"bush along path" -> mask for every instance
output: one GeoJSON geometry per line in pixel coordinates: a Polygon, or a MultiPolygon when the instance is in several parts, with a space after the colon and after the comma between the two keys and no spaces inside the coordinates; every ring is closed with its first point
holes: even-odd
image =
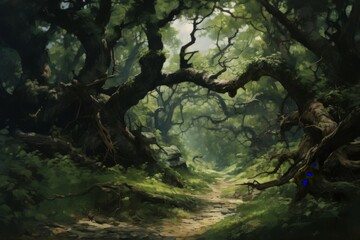
{"type": "Polygon", "coordinates": [[[237,205],[241,204],[242,200],[238,198],[232,198],[222,197],[221,194],[224,190],[233,186],[234,184],[226,181],[222,178],[218,178],[216,183],[210,185],[211,191],[202,195],[191,195],[207,203],[205,207],[198,211],[191,214],[191,216],[177,220],[165,218],[150,224],[135,224],[117,221],[112,218],[88,217],[80,220],[76,223],[71,225],[56,224],[54,223],[39,227],[32,236],[38,239],[46,238],[57,239],[138,239],[147,239],[151,240],[164,239],[195,239],[200,236],[213,225],[222,220],[228,216],[235,215],[237,205]]]}

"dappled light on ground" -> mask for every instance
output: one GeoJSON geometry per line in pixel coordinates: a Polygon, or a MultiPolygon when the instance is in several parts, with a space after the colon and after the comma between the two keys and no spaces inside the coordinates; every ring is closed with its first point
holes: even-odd
{"type": "Polygon", "coordinates": [[[224,190],[234,185],[234,183],[225,182],[224,178],[219,178],[215,184],[210,185],[211,192],[195,196],[201,199],[208,203],[208,206],[200,211],[193,214],[188,218],[179,219],[178,223],[173,221],[164,219],[159,225],[154,227],[152,225],[150,228],[160,233],[161,236],[166,236],[180,238],[189,238],[199,236],[207,230],[214,224],[224,219],[225,217],[235,215],[237,205],[242,203],[241,199],[222,197],[221,195],[224,190]]]}
{"type": "Polygon", "coordinates": [[[164,0],[0,0],[0,240],[25,239],[31,240],[120,239],[290,240],[360,240],[360,146],[360,0],[256,0],[250,1],[164,0]]]}
{"type": "Polygon", "coordinates": [[[210,185],[210,191],[206,193],[193,195],[193,196],[202,200],[206,203],[206,206],[198,211],[189,213],[188,217],[173,219],[175,218],[154,219],[154,222],[145,224],[140,222],[137,224],[118,221],[112,218],[106,217],[94,216],[89,219],[89,217],[78,220],[75,224],[70,225],[64,224],[51,224],[44,227],[36,233],[40,236],[43,234],[61,239],[77,239],[81,238],[88,239],[167,239],[193,239],[200,236],[213,225],[219,222],[228,216],[232,216],[236,214],[236,207],[243,202],[238,198],[231,198],[222,196],[223,192],[230,187],[234,187],[234,182],[225,181],[223,177],[216,178],[216,182],[210,185]]]}

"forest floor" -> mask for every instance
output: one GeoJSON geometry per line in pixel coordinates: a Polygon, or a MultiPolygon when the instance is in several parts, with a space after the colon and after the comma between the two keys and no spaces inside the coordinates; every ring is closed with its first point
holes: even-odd
{"type": "Polygon", "coordinates": [[[95,217],[94,219],[84,218],[77,221],[77,223],[71,225],[53,224],[43,227],[52,235],[53,239],[143,239],[175,239],[195,239],[208,230],[213,225],[224,219],[225,217],[235,215],[237,205],[241,204],[242,200],[238,198],[226,197],[222,194],[225,190],[234,187],[235,183],[225,179],[224,177],[218,177],[215,183],[209,185],[211,190],[206,193],[192,196],[200,199],[207,203],[205,207],[196,212],[192,212],[190,217],[174,219],[166,218],[146,224],[141,223],[137,224],[117,221],[112,218],[100,217],[95,217]]]}

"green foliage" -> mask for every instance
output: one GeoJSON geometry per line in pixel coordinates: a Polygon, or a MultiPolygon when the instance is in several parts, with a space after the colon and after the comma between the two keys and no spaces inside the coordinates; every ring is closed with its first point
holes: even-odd
{"type": "Polygon", "coordinates": [[[219,174],[217,172],[209,171],[201,167],[200,167],[196,164],[186,164],[188,165],[188,169],[184,170],[178,170],[179,174],[183,177],[185,184],[186,188],[195,193],[203,193],[209,191],[209,189],[208,184],[212,184],[216,181],[216,177],[219,177],[219,174]]]}
{"type": "Polygon", "coordinates": [[[215,225],[204,235],[204,239],[238,239],[244,234],[248,234],[261,227],[270,227],[276,225],[281,216],[285,213],[290,200],[290,196],[286,197],[279,197],[277,188],[267,190],[259,196],[256,200],[239,205],[237,209],[237,216],[229,217],[215,225]],[[275,193],[277,197],[273,197],[275,193]]]}
{"type": "Polygon", "coordinates": [[[237,215],[229,217],[213,226],[208,232],[203,235],[200,239],[245,239],[249,240],[262,239],[267,239],[263,237],[265,236],[270,239],[299,239],[310,234],[310,240],[313,229],[318,229],[318,239],[324,239],[330,229],[323,228],[323,222],[327,222],[331,223],[331,219],[337,219],[339,212],[339,205],[308,197],[303,201],[299,203],[291,203],[295,188],[291,185],[285,185],[283,186],[269,189],[262,192],[255,200],[241,204],[237,209],[237,215]]]}
{"type": "MultiPolygon", "coordinates": [[[[215,176],[212,172],[200,173],[198,167],[223,169],[237,181],[248,179],[275,166],[276,161],[269,161],[270,152],[280,152],[286,148],[285,144],[279,142],[279,134],[277,126],[277,113],[286,93],[282,86],[265,77],[257,82],[246,84],[246,90],[239,89],[235,98],[225,96],[210,98],[211,92],[197,88],[192,84],[183,84],[174,90],[164,87],[157,89],[164,94],[154,91],[129,112],[128,127],[144,126],[150,131],[154,131],[161,142],[178,145],[187,161],[190,171],[177,172],[162,166],[160,172],[149,174],[147,167],[123,169],[119,167],[94,171],[76,166],[68,156],[57,155],[47,160],[37,152],[27,153],[22,145],[7,135],[5,129],[0,134],[0,167],[0,230],[10,230],[28,228],[28,223],[83,217],[86,212],[96,210],[100,214],[112,214],[119,219],[152,221],[154,216],[161,217],[186,214],[194,206],[201,205],[197,199],[189,197],[188,194],[208,191],[206,181],[210,182],[215,176]],[[106,182],[127,183],[139,192],[121,188],[116,194],[100,190],[91,191],[87,195],[50,201],[46,199],[58,194],[65,195],[79,192],[94,184],[106,182]],[[185,182],[186,189],[171,188],[167,183],[185,182]],[[155,112],[161,110],[162,123],[155,127],[155,112]],[[224,110],[221,101],[232,108],[224,110]],[[165,102],[161,97],[169,98],[165,102]],[[153,202],[160,201],[160,205],[153,202]]],[[[225,81],[236,78],[250,65],[266,56],[277,56],[270,60],[279,68],[279,57],[283,58],[297,70],[303,86],[316,93],[316,97],[326,102],[328,111],[338,122],[354,107],[360,104],[359,84],[346,89],[334,87],[326,72],[326,59],[318,58],[305,47],[292,39],[296,34],[291,34],[262,7],[260,1],[250,0],[245,2],[217,1],[217,5],[244,19],[238,21],[228,13],[216,9],[213,15],[198,26],[197,38],[214,42],[206,50],[195,54],[191,61],[195,70],[202,71],[212,74],[219,72],[224,67],[219,64],[223,60],[229,60],[226,64],[227,71],[218,77],[225,81]],[[227,48],[229,38],[237,29],[238,34],[232,41],[231,47],[227,48]]],[[[209,239],[232,239],[250,237],[258,238],[268,227],[274,232],[280,230],[287,231],[309,221],[337,216],[337,208],[328,203],[310,198],[288,211],[287,207],[293,194],[293,183],[279,188],[268,190],[260,194],[255,201],[246,203],[239,207],[239,214],[220,223],[209,233],[209,239]]],[[[131,23],[122,33],[122,37],[113,50],[109,72],[113,77],[106,82],[105,88],[121,86],[125,83],[131,84],[135,75],[140,72],[138,61],[147,54],[147,40],[144,33],[145,21],[153,23],[167,16],[171,10],[179,6],[177,1],[144,1],[112,1],[113,6],[109,25],[100,27],[110,34],[115,32],[120,22],[131,23]]],[[[294,24],[301,23],[301,30],[325,41],[330,40],[326,31],[338,31],[343,20],[338,19],[334,5],[327,0],[312,1],[311,0],[271,1],[294,24]],[[341,24],[333,29],[326,21],[341,24]]],[[[58,29],[47,46],[51,60],[52,82],[66,82],[78,73],[85,57],[77,37],[58,29]]],[[[165,48],[154,54],[169,57],[164,69],[175,72],[179,67],[179,47],[188,40],[176,36],[181,29],[170,23],[160,30],[165,48]]],[[[9,93],[13,90],[21,76],[19,56],[12,50],[1,48],[0,53],[5,60],[0,65],[0,82],[9,93]]],[[[186,0],[185,5],[190,7],[177,16],[191,30],[191,18],[208,14],[212,9],[214,1],[202,1],[186,0]]],[[[91,18],[98,13],[98,0],[75,13],[77,18],[87,17],[91,18]]],[[[245,187],[235,187],[224,190],[222,196],[231,196],[235,193],[248,194],[245,187]]],[[[28,13],[34,22],[36,12],[43,6],[35,1],[28,13]]],[[[263,175],[256,178],[261,182],[272,180],[284,172],[284,168],[273,176],[263,175]]],[[[293,150],[298,142],[298,135],[294,134],[289,140],[289,150],[293,150]]],[[[296,109],[293,102],[286,103],[285,114],[296,109]]],[[[48,26],[40,22],[33,31],[38,33],[48,26]]],[[[345,20],[350,10],[351,0],[347,9],[342,10],[345,20]]],[[[31,18],[22,15],[27,11],[22,11],[19,15],[23,19],[31,18]]],[[[192,46],[187,52],[195,50],[199,46],[192,46]]],[[[38,96],[29,94],[35,100],[38,96]]]]}
{"type": "Polygon", "coordinates": [[[74,77],[74,73],[78,73],[83,65],[85,60],[85,56],[84,51],[76,37],[70,34],[65,31],[60,31],[57,35],[53,37],[53,41],[50,42],[49,47],[49,55],[51,62],[52,75],[50,80],[54,83],[59,82],[67,82],[74,77]]]}
{"type": "Polygon", "coordinates": [[[67,156],[58,155],[49,159],[45,159],[37,152],[28,153],[18,141],[8,136],[7,130],[3,128],[0,132],[0,178],[0,229],[3,235],[9,234],[20,233],[25,229],[30,229],[39,223],[47,221],[71,222],[76,219],[85,217],[90,213],[111,216],[118,219],[132,221],[154,221],[154,217],[160,218],[165,217],[175,218],[186,215],[188,211],[196,210],[203,205],[201,201],[191,196],[191,193],[206,191],[207,187],[204,181],[212,179],[210,175],[201,175],[187,171],[182,173],[186,180],[186,188],[175,188],[164,183],[162,173],[149,176],[145,165],[141,168],[135,168],[131,167],[126,170],[119,166],[107,169],[92,170],[75,166],[71,159],[67,156]],[[66,195],[80,193],[91,186],[98,183],[128,184],[135,188],[135,192],[126,188],[120,189],[116,194],[95,189],[85,194],[72,197],[66,195]],[[47,200],[60,195],[66,197],[52,200],[47,200]]]}
{"type": "MultiPolygon", "coordinates": [[[[252,157],[262,156],[279,138],[276,122],[278,108],[285,94],[282,86],[265,77],[263,80],[249,84],[246,91],[239,90],[237,96],[233,99],[223,95],[219,95],[228,106],[229,115],[225,115],[224,111],[216,98],[212,97],[208,92],[197,88],[192,84],[182,84],[173,89],[165,87],[158,88],[162,95],[160,96],[157,91],[150,92],[146,98],[128,112],[130,119],[128,125],[132,128],[146,125],[146,131],[156,132],[158,141],[163,141],[167,144],[176,144],[190,164],[192,157],[201,156],[210,166],[223,168],[235,163],[242,165],[251,163],[252,157]],[[212,123],[209,118],[215,120],[227,119],[217,124],[212,123]],[[158,129],[155,129],[156,116],[158,120],[158,129]],[[161,110],[157,116],[153,113],[161,110]],[[241,158],[236,156],[242,154],[241,158]]],[[[293,104],[290,100],[287,104],[287,112],[292,111],[293,104]]],[[[280,149],[285,147],[281,144],[280,149]]],[[[296,143],[297,136],[294,140],[296,143]]]]}
{"type": "Polygon", "coordinates": [[[10,92],[12,92],[14,88],[19,82],[19,81],[21,74],[21,65],[19,57],[17,53],[13,50],[8,48],[3,48],[1,45],[0,50],[0,55],[3,60],[0,63],[0,83],[3,88],[10,92]]]}
{"type": "Polygon", "coordinates": [[[0,212],[1,230],[4,231],[20,230],[40,221],[44,221],[56,211],[59,206],[66,211],[59,214],[62,218],[68,216],[68,213],[74,211],[79,205],[68,203],[62,205],[54,204],[49,204],[46,199],[57,194],[66,194],[79,191],[81,188],[101,179],[101,175],[93,175],[89,170],[83,169],[78,169],[67,156],[57,156],[51,159],[44,159],[37,152],[29,153],[23,150],[23,146],[13,139],[7,136],[6,130],[3,129],[0,136],[0,154],[0,177],[1,181],[0,190],[0,198],[1,208],[0,212]]]}

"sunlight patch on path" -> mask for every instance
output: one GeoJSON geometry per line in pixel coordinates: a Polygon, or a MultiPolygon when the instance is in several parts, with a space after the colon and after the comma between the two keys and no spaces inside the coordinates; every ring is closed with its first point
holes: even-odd
{"type": "Polygon", "coordinates": [[[234,185],[233,183],[226,182],[223,178],[219,178],[216,184],[210,185],[212,191],[204,195],[194,195],[197,197],[211,204],[197,213],[192,216],[193,217],[181,219],[179,222],[175,223],[166,219],[165,218],[159,226],[154,226],[148,227],[149,230],[154,231],[158,233],[164,237],[172,237],[176,239],[191,239],[201,235],[213,225],[219,222],[228,216],[235,215],[236,206],[242,203],[242,199],[238,199],[222,198],[221,195],[222,191],[234,185]]]}
{"type": "Polygon", "coordinates": [[[221,197],[222,192],[226,189],[233,187],[235,183],[231,183],[222,178],[217,178],[217,182],[209,186],[211,188],[211,192],[201,195],[192,195],[209,203],[206,207],[196,212],[190,217],[176,220],[165,218],[155,225],[151,224],[144,225],[142,224],[137,225],[129,223],[117,221],[111,218],[105,218],[101,221],[98,220],[95,222],[88,219],[81,219],[76,224],[70,225],[66,225],[54,224],[46,226],[47,232],[59,239],[143,239],[156,240],[165,239],[169,240],[188,239],[193,239],[199,236],[208,230],[213,225],[224,219],[225,217],[235,215],[237,205],[241,204],[243,201],[240,199],[221,197]]]}

